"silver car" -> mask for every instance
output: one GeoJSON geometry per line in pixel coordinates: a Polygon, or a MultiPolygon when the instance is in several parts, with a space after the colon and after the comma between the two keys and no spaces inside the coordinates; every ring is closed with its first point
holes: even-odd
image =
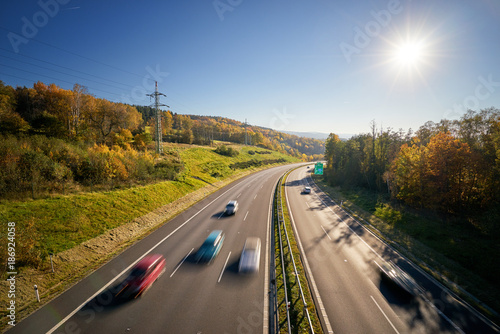
{"type": "Polygon", "coordinates": [[[230,200],[226,206],[224,213],[227,215],[230,215],[235,214],[238,209],[238,202],[235,200],[231,201],[230,200]]]}
{"type": "Polygon", "coordinates": [[[255,273],[259,271],[260,258],[261,246],[261,242],[260,238],[254,237],[250,237],[246,239],[244,247],[240,257],[239,266],[239,273],[250,273],[255,272],[255,273]]]}

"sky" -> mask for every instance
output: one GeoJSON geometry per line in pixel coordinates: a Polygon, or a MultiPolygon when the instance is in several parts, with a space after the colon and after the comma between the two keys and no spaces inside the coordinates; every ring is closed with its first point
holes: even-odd
{"type": "Polygon", "coordinates": [[[154,93],[156,80],[162,103],[175,113],[226,117],[251,124],[286,131],[356,134],[369,132],[372,120],[381,128],[416,130],[426,122],[460,118],[469,109],[500,108],[500,0],[380,0],[360,1],[334,0],[258,0],[122,1],[68,0],[12,1],[3,0],[0,15],[0,79],[7,85],[32,87],[35,82],[53,83],[65,89],[71,89],[75,83],[85,86],[92,95],[113,101],[139,105],[150,105],[154,102],[146,94],[154,93]]]}

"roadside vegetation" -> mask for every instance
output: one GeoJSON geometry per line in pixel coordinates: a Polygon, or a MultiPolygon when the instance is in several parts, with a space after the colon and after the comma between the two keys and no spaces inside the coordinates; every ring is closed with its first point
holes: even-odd
{"type": "Polygon", "coordinates": [[[281,179],[285,181],[278,184],[275,192],[274,201],[274,224],[275,256],[274,260],[276,264],[276,281],[279,322],[276,329],[278,333],[288,333],[287,318],[287,306],[285,303],[285,296],[284,287],[286,282],[287,293],[289,303],[290,325],[292,333],[309,333],[310,327],[306,312],[306,307],[315,333],[323,333],[314,302],[309,289],[309,285],[301,258],[301,254],[297,245],[294,232],[291,225],[285,194],[285,188],[287,174],[281,179]],[[282,211],[284,223],[288,234],[288,241],[285,236],[285,231],[280,223],[278,206],[283,202],[282,211]],[[280,247],[280,238],[278,224],[281,225],[283,255],[280,247]],[[305,306],[300,294],[299,281],[304,294],[305,306]],[[298,276],[295,275],[292,258],[294,259],[298,274],[298,276]],[[283,278],[283,266],[287,277],[283,278]],[[284,261],[283,265],[281,261],[282,254],[284,261]],[[278,191],[278,187],[281,187],[281,192],[278,191]]]}
{"type": "MultiPolygon", "coordinates": [[[[229,157],[216,153],[214,148],[203,146],[165,143],[164,150],[168,154],[174,156],[183,167],[174,180],[167,180],[145,185],[102,191],[97,190],[64,195],[53,195],[33,200],[0,200],[0,219],[4,222],[0,228],[6,236],[7,222],[16,222],[16,269],[18,273],[16,280],[17,320],[21,319],[39,306],[33,295],[33,283],[38,285],[42,302],[47,301],[84,276],[107,261],[118,252],[146,235],[166,221],[196,202],[238,178],[263,168],[268,168],[276,164],[295,162],[300,160],[281,153],[228,143],[223,143],[239,153],[235,156],[229,157]],[[259,167],[246,166],[239,169],[230,166],[249,161],[262,161],[259,167]],[[50,255],[52,253],[55,272],[51,272],[50,255]],[[256,154],[257,150],[267,154],[256,154]]],[[[7,260],[6,243],[0,243],[1,262],[4,267],[7,260]]],[[[2,285],[2,290],[7,283],[4,278],[2,285]]],[[[6,294],[0,297],[3,303],[6,294]]]]}

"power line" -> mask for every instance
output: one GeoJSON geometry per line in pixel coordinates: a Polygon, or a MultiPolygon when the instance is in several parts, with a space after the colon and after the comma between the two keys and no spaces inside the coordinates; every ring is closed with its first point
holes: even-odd
{"type": "MultiPolygon", "coordinates": [[[[18,54],[10,50],[6,49],[0,47],[0,51],[1,50],[21,56],[27,58],[54,66],[86,75],[106,81],[121,85],[122,85],[129,88],[133,88],[133,86],[129,85],[116,81],[108,79],[95,75],[74,69],[57,64],[47,61],[34,57],[18,53],[18,54]]],[[[19,62],[23,62],[23,61],[12,58],[6,56],[2,56],[19,62]]],[[[36,64],[25,62],[34,66],[40,66],[38,65],[34,65],[36,64]]]]}
{"type": "MultiPolygon", "coordinates": [[[[37,75],[37,76],[41,76],[46,77],[50,79],[59,81],[64,82],[70,84],[74,84],[74,82],[70,82],[62,79],[52,77],[47,75],[21,69],[16,67],[5,65],[0,64],[0,66],[3,66],[9,68],[15,69],[15,70],[24,72],[37,75]]],[[[103,92],[108,94],[120,96],[120,94],[110,92],[99,89],[93,87],[89,87],[95,90],[103,92]]],[[[15,77],[15,76],[8,74],[3,73],[5,74],[4,75],[15,77]]],[[[38,82],[40,80],[29,80],[34,82],[38,82]]],[[[25,79],[24,79],[22,80],[27,80],[25,79]]]]}
{"type": "MultiPolygon", "coordinates": [[[[124,69],[119,68],[115,66],[107,64],[103,62],[87,57],[71,51],[61,48],[45,42],[32,38],[30,38],[30,41],[33,41],[53,48],[67,53],[98,64],[117,70],[142,78],[143,76],[140,75],[129,71],[124,69]]],[[[7,32],[16,33],[16,32],[10,30],[0,25],[0,29],[7,31],[7,32]]]]}
{"type": "MultiPolygon", "coordinates": [[[[9,57],[2,55],[0,55],[0,57],[2,57],[13,60],[14,61],[30,65],[43,69],[58,73],[65,75],[70,76],[81,79],[87,81],[93,82],[99,84],[106,84],[101,82],[94,80],[71,74],[61,71],[42,66],[27,62],[19,60],[9,57]]],[[[108,86],[116,88],[120,90],[124,88],[107,84],[108,86]]],[[[15,68],[8,65],[4,65],[2,66],[8,67],[15,68]]]]}
{"type": "MultiPolygon", "coordinates": [[[[55,49],[104,66],[138,77],[144,80],[144,76],[100,61],[65,49],[40,40],[31,38],[29,40],[55,49]]],[[[133,89],[137,87],[108,79],[81,71],[73,69],[47,61],[30,56],[19,53],[16,53],[11,50],[0,47],[1,50],[15,54],[24,57],[28,58],[67,70],[90,76],[98,79],[107,81],[133,89]]],[[[38,65],[30,64],[48,70],[58,72],[66,75],[70,75],[81,79],[95,82],[99,84],[103,84],[87,78],[79,77],[73,74],[65,73],[51,69],[48,69],[38,65]]],[[[179,102],[176,103],[180,106],[184,106],[184,113],[189,113],[196,114],[197,112],[190,107],[179,102]]],[[[120,94],[109,92],[86,85],[85,86],[94,90],[122,97],[120,94]]],[[[45,75],[42,76],[55,80],[59,80],[66,83],[75,84],[64,80],[55,78],[45,75]]],[[[0,26],[0,29],[8,32],[17,33],[7,28],[0,26]]],[[[21,79],[33,82],[36,82],[40,80],[21,79]]],[[[26,72],[38,75],[37,73],[25,71],[26,72]]],[[[22,61],[11,58],[10,59],[21,62],[22,61]]],[[[17,77],[12,75],[8,75],[12,77],[17,77]]],[[[121,89],[115,86],[114,88],[121,89]]],[[[105,85],[112,86],[107,84],[105,85]]]]}

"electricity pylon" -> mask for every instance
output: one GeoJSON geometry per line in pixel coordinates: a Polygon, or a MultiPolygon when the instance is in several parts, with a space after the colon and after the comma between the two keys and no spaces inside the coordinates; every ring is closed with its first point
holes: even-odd
{"type": "Polygon", "coordinates": [[[163,151],[162,138],[162,124],[161,120],[162,120],[161,114],[159,108],[161,106],[166,106],[167,108],[171,108],[167,105],[159,103],[159,97],[163,95],[164,96],[166,97],[166,95],[162,93],[158,92],[157,83],[155,80],[155,92],[151,94],[145,94],[150,97],[154,97],[155,101],[154,105],[156,113],[155,137],[156,147],[156,153],[160,155],[163,151]]]}

